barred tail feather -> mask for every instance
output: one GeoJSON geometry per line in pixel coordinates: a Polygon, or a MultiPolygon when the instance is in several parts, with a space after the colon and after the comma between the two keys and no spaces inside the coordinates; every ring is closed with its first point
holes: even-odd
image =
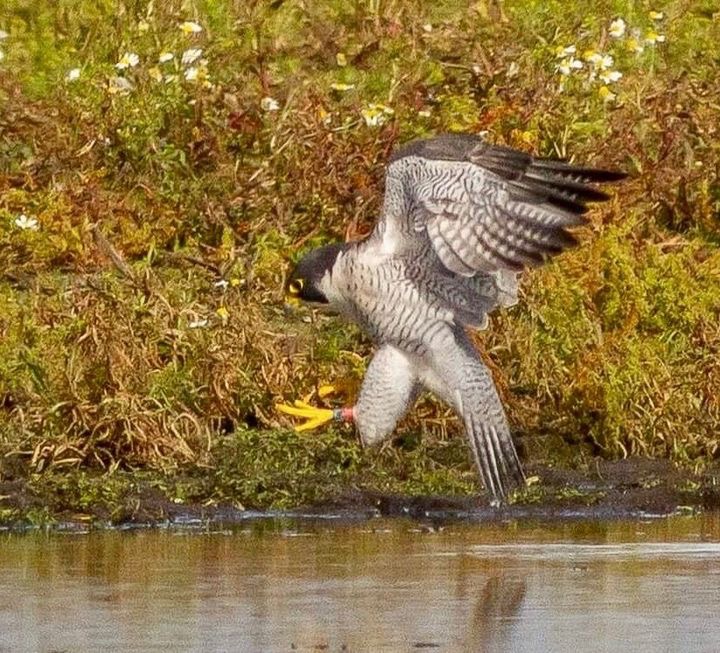
{"type": "Polygon", "coordinates": [[[506,425],[489,423],[486,416],[476,408],[465,406],[464,423],[474,460],[486,490],[496,499],[501,501],[506,499],[511,490],[524,484],[525,478],[515,447],[506,425]]]}
{"type": "Polygon", "coordinates": [[[524,485],[525,478],[519,458],[512,439],[504,411],[489,371],[479,359],[475,351],[469,351],[470,342],[462,337],[461,342],[468,358],[457,368],[461,371],[462,379],[455,393],[454,404],[463,421],[467,437],[476,467],[486,490],[495,500],[504,501],[513,489],[524,485]]]}

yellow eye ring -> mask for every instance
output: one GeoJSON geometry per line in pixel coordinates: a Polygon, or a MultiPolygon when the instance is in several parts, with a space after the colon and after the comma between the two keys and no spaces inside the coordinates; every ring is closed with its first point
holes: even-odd
{"type": "Polygon", "coordinates": [[[304,284],[303,279],[294,279],[289,283],[288,290],[289,294],[294,295],[299,295],[303,288],[304,284]]]}

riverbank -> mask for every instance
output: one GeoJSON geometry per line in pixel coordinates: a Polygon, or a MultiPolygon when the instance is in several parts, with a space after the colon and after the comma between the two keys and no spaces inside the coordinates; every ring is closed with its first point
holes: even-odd
{"type": "Polygon", "coordinates": [[[461,495],[404,495],[368,485],[369,478],[358,471],[354,480],[345,487],[337,485],[314,489],[322,498],[304,505],[245,503],[243,495],[232,496],[217,475],[197,470],[195,474],[122,473],[92,474],[83,471],[52,473],[0,482],[0,527],[10,529],[139,526],[160,526],[219,522],[230,523],[271,516],[347,517],[351,519],[379,517],[411,517],[423,520],[465,520],[475,522],[572,519],[589,520],[662,516],[720,510],[720,468],[697,474],[675,468],[666,462],[643,459],[630,459],[616,462],[597,460],[585,472],[531,467],[528,486],[514,494],[506,507],[494,508],[482,493],[461,495]]]}

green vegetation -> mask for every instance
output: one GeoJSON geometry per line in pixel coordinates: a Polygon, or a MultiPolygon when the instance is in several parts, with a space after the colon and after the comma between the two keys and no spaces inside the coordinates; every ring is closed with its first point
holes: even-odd
{"type": "MultiPolygon", "coordinates": [[[[281,287],[287,264],[305,249],[333,239],[356,238],[370,230],[381,202],[384,161],[393,147],[410,138],[452,130],[488,133],[488,139],[537,153],[627,170],[631,177],[579,233],[584,245],[548,267],[524,275],[522,305],[498,314],[477,340],[499,384],[515,433],[533,464],[586,465],[593,456],[647,455],[700,466],[720,457],[720,139],[718,135],[720,84],[720,13],[708,0],[645,6],[628,0],[559,2],[443,0],[439,2],[169,0],[163,3],[110,0],[6,0],[0,9],[0,300],[0,482],[22,479],[39,491],[44,482],[82,512],[87,501],[106,502],[129,483],[128,469],[175,501],[226,502],[256,507],[296,505],[326,499],[350,486],[411,494],[475,492],[475,477],[455,422],[443,407],[425,398],[399,431],[400,439],[381,451],[361,451],[349,429],[297,436],[272,408],[275,401],[299,398],[337,376],[359,380],[370,346],[355,329],[326,316],[290,318],[283,313],[281,287]]],[[[6,516],[0,487],[0,520],[6,516]]]]}

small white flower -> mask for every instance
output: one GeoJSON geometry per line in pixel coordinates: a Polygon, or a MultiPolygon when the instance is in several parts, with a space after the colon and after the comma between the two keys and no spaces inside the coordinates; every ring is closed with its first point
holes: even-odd
{"type": "Polygon", "coordinates": [[[571,45],[563,47],[564,46],[558,46],[555,50],[555,54],[557,58],[561,58],[570,56],[575,54],[577,50],[575,45],[571,43],[571,45]]]}
{"type": "Polygon", "coordinates": [[[599,61],[597,63],[601,69],[606,70],[612,67],[614,63],[614,60],[612,56],[607,54],[601,56],[599,61]]]}
{"type": "Polygon", "coordinates": [[[636,54],[641,54],[644,50],[644,46],[640,39],[639,34],[635,34],[626,40],[625,47],[627,50],[636,54]]]}
{"type": "Polygon", "coordinates": [[[651,30],[646,33],[645,37],[644,42],[649,45],[654,45],[658,43],[664,42],[666,39],[665,35],[659,34],[655,30],[651,30]]]}
{"type": "Polygon", "coordinates": [[[9,34],[5,31],[0,29],[0,41],[5,39],[8,38],[9,34]]]}
{"type": "Polygon", "coordinates": [[[81,69],[79,68],[74,68],[70,70],[66,73],[65,79],[66,81],[71,82],[76,80],[79,79],[81,73],[81,69]]]}
{"type": "Polygon", "coordinates": [[[394,110],[386,105],[370,103],[366,109],[361,110],[361,114],[367,126],[373,127],[382,125],[386,122],[388,117],[394,114],[394,110]]]}
{"type": "Polygon", "coordinates": [[[580,70],[585,66],[581,60],[571,57],[564,60],[558,64],[556,68],[559,73],[563,75],[570,75],[573,70],[580,70]]]}
{"type": "Polygon", "coordinates": [[[279,111],[280,107],[279,103],[272,97],[265,97],[261,99],[260,105],[262,110],[268,112],[279,111]]]}
{"type": "Polygon", "coordinates": [[[611,22],[609,29],[609,35],[614,38],[621,38],[625,33],[626,29],[626,25],[625,21],[621,18],[617,18],[611,22]]]}
{"type": "Polygon", "coordinates": [[[137,66],[139,62],[139,56],[135,53],[130,52],[126,52],[114,66],[119,70],[121,70],[137,66]]]}
{"type": "Polygon", "coordinates": [[[200,33],[203,29],[201,25],[196,22],[190,21],[186,21],[179,25],[180,30],[187,35],[192,34],[200,33]]]}
{"type": "Polygon", "coordinates": [[[618,82],[623,76],[621,72],[616,70],[611,71],[605,71],[601,72],[599,76],[601,80],[606,84],[618,82]]]}
{"type": "Polygon", "coordinates": [[[15,219],[15,224],[19,229],[26,230],[33,230],[35,231],[39,229],[39,224],[37,219],[33,217],[29,217],[24,214],[22,214],[15,219]]]}
{"type": "Polygon", "coordinates": [[[174,58],[174,54],[171,52],[166,51],[161,53],[158,58],[158,62],[161,63],[165,63],[170,61],[174,58]]]}
{"type": "Polygon", "coordinates": [[[203,328],[207,326],[209,322],[208,319],[204,318],[206,319],[197,319],[192,321],[188,323],[188,328],[192,329],[203,328]]]}
{"type": "Polygon", "coordinates": [[[330,86],[331,89],[340,92],[345,92],[351,90],[355,88],[355,84],[337,83],[332,83],[330,86]]]}
{"type": "Polygon", "coordinates": [[[654,21],[658,21],[663,20],[664,16],[663,12],[651,11],[650,10],[649,15],[650,19],[654,21]]]}
{"type": "Polygon", "coordinates": [[[191,48],[186,50],[182,54],[181,59],[181,63],[186,66],[191,64],[202,56],[202,49],[196,48],[191,48]]]}
{"type": "Polygon", "coordinates": [[[518,75],[520,71],[519,65],[516,61],[512,61],[514,62],[511,62],[507,70],[506,74],[509,79],[518,75]]]}
{"type": "Polygon", "coordinates": [[[224,279],[220,279],[213,284],[216,288],[220,288],[223,290],[227,289],[228,285],[229,287],[229,283],[228,281],[224,279]]]}
{"type": "Polygon", "coordinates": [[[199,74],[199,69],[196,67],[190,67],[185,70],[184,74],[184,78],[188,81],[197,81],[199,74]]]}
{"type": "Polygon", "coordinates": [[[430,23],[425,23],[427,24],[423,24],[422,27],[423,31],[427,33],[431,33],[433,30],[433,25],[430,23]]]}

